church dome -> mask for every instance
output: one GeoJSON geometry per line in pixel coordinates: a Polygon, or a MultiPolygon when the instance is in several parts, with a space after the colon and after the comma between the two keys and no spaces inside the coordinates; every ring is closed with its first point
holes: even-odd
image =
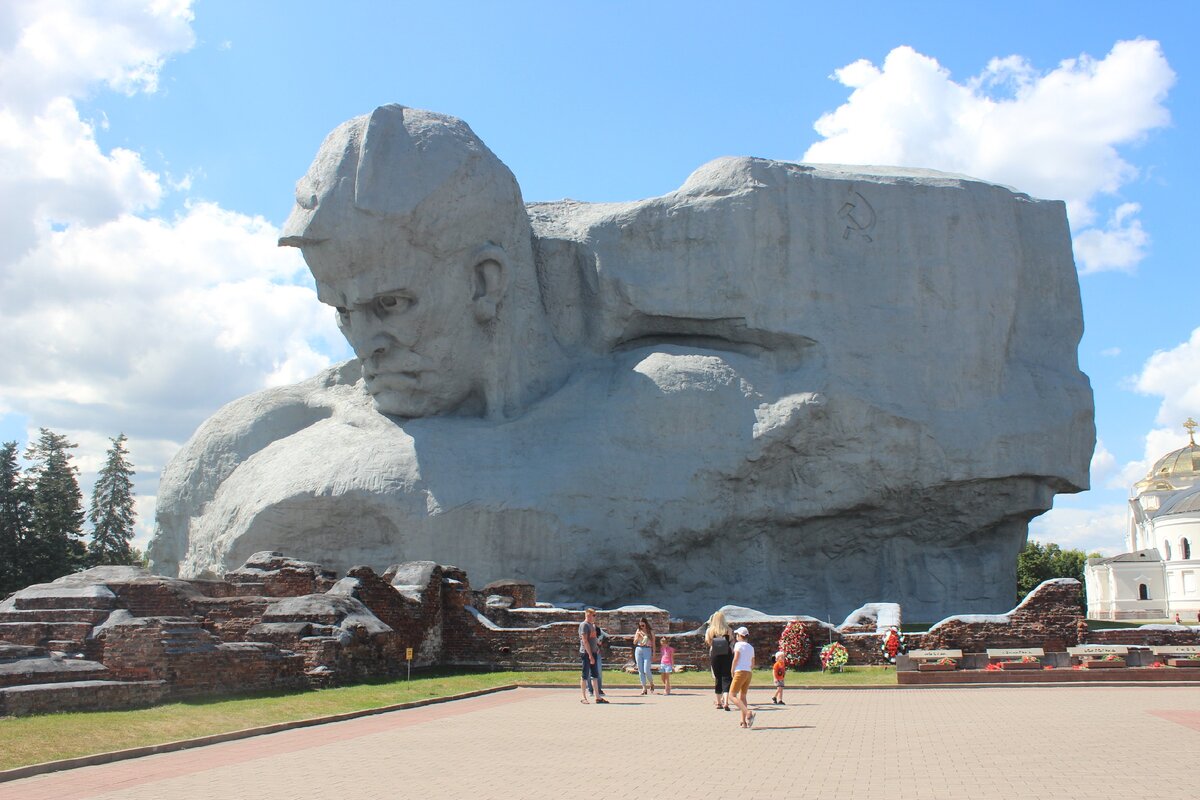
{"type": "Polygon", "coordinates": [[[1200,447],[1195,444],[1193,432],[1196,424],[1190,417],[1184,425],[1188,431],[1190,440],[1188,445],[1173,451],[1160,458],[1145,477],[1134,485],[1135,496],[1148,491],[1168,491],[1181,489],[1200,483],[1200,447]]]}

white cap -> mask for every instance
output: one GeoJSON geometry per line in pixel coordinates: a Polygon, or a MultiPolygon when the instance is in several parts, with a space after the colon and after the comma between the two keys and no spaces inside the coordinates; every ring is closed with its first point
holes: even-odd
{"type": "Polygon", "coordinates": [[[736,629],[735,634],[743,636],[749,636],[749,631],[744,625],[736,629]]]}

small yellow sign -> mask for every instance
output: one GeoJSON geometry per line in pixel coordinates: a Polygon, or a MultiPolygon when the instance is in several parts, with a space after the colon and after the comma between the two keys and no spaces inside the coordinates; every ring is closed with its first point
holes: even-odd
{"type": "Polygon", "coordinates": [[[409,647],[411,648],[406,648],[406,660],[411,661],[413,658],[413,648],[409,647]]]}

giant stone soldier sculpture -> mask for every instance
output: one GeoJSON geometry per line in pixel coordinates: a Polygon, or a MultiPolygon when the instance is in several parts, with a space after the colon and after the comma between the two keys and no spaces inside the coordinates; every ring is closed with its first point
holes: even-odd
{"type": "Polygon", "coordinates": [[[344,124],[329,135],[298,189],[280,244],[299,248],[357,357],[298,384],[235,400],[203,424],[163,473],[151,559],[157,571],[188,576],[216,575],[269,548],[341,569],[424,558],[463,566],[476,581],[510,576],[534,580],[543,598],[601,603],[648,602],[699,616],[726,602],[786,613],[840,614],[872,599],[900,602],[910,618],[1009,608],[1028,520],[1049,508],[1054,494],[1085,489],[1094,436],[1091,388],[1076,364],[1082,316],[1064,206],[963,177],[921,170],[790,164],[749,158],[723,158],[699,168],[675,193],[634,203],[524,203],[511,172],[457,119],[392,104],[344,124]]]}

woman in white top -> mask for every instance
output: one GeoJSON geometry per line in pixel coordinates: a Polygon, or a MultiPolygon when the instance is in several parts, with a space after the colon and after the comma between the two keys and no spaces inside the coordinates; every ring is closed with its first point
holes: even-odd
{"type": "Polygon", "coordinates": [[[751,728],[756,715],[748,709],[747,696],[754,665],[754,648],[748,641],[749,630],[744,626],[738,628],[735,632],[737,639],[733,649],[733,678],[730,690],[730,696],[741,712],[741,720],[740,727],[751,728]]]}
{"type": "Polygon", "coordinates": [[[655,640],[648,620],[644,616],[639,622],[633,638],[635,662],[637,666],[639,677],[642,687],[641,695],[654,692],[653,678],[651,664],[655,649],[655,640]]]}

